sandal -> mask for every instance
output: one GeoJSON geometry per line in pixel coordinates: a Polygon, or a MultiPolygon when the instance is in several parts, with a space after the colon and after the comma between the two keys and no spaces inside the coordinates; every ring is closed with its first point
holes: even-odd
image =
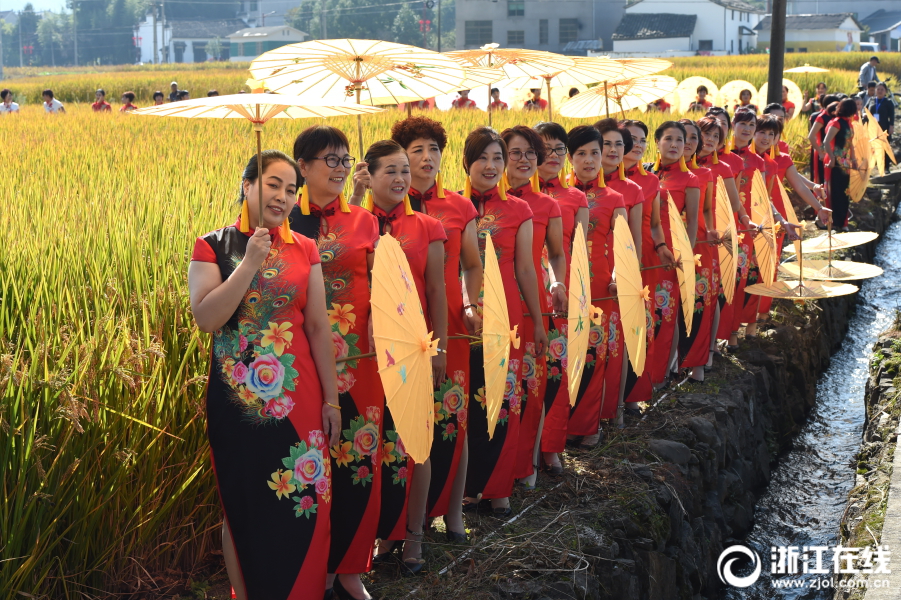
{"type": "MultiPolygon", "coordinates": [[[[425,567],[426,561],[420,557],[421,558],[412,558],[402,559],[402,563],[407,569],[401,573],[405,577],[415,576],[421,573],[425,567]]],[[[424,531],[415,532],[407,528],[406,528],[407,534],[411,536],[419,536],[422,540],[424,537],[424,531]]],[[[420,553],[424,550],[425,545],[423,541],[420,541],[420,553]]]]}

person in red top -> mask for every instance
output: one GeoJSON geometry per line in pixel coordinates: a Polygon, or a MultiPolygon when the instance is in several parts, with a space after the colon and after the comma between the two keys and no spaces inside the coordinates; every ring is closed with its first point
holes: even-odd
{"type": "Polygon", "coordinates": [[[751,104],[752,94],[751,90],[747,89],[740,90],[739,99],[739,104],[735,105],[733,110],[736,112],[742,109],[752,110],[755,114],[758,110],[757,105],[751,104]]]}
{"type": "MultiPolygon", "coordinates": [[[[786,117],[786,108],[781,103],[771,103],[764,108],[763,115],[772,115],[779,120],[779,122],[784,124],[786,117]]],[[[780,139],[778,141],[778,151],[784,154],[790,154],[790,148],[784,140],[780,139]]]]}
{"type": "MultiPolygon", "coordinates": [[[[534,127],[544,142],[545,160],[537,167],[542,191],[556,201],[560,209],[564,252],[566,268],[564,284],[569,286],[569,268],[573,239],[577,225],[581,223],[584,236],[588,231],[588,203],[584,192],[567,184],[566,176],[563,170],[567,151],[568,137],[566,130],[555,122],[541,122],[534,127]]],[[[565,353],[567,318],[565,314],[550,318],[548,331],[549,343],[555,350],[546,356],[547,386],[544,399],[545,407],[545,418],[541,433],[541,448],[544,463],[550,475],[562,475],[563,469],[558,453],[564,452],[570,409],[566,370],[562,364],[565,353]]],[[[544,276],[550,282],[550,273],[544,276]]],[[[551,290],[545,289],[547,295],[551,290]]],[[[547,303],[552,301],[548,296],[547,303]]],[[[550,268],[549,263],[544,270],[550,268]]]]}
{"type": "Polygon", "coordinates": [[[690,104],[689,111],[704,111],[714,105],[707,99],[710,90],[704,85],[699,85],[696,91],[697,96],[695,101],[690,104]]]}
{"type": "Polygon", "coordinates": [[[523,110],[546,110],[548,105],[547,100],[541,98],[541,88],[530,88],[531,98],[524,103],[523,110]]]}
{"type": "Polygon", "coordinates": [[[477,107],[476,102],[468,98],[470,90],[459,90],[459,97],[455,99],[452,103],[452,108],[457,109],[474,109],[477,107]]]}
{"type": "MultiPolygon", "coordinates": [[[[643,239],[643,215],[644,193],[640,185],[627,178],[623,162],[624,158],[632,149],[632,137],[628,130],[619,126],[615,118],[608,118],[595,122],[594,126],[603,136],[602,159],[602,167],[605,184],[610,189],[622,195],[627,213],[629,227],[640,261],[643,239]]],[[[601,419],[623,416],[618,411],[625,397],[625,386],[630,366],[624,340],[618,301],[610,307],[608,332],[608,360],[605,375],[605,396],[601,412],[601,419]]],[[[640,414],[638,407],[632,404],[626,413],[630,416],[636,416],[640,414]]]]}
{"type": "Polygon", "coordinates": [[[95,102],[91,105],[93,112],[111,112],[111,106],[105,99],[106,94],[104,89],[98,89],[95,93],[95,102]]]}
{"type": "Polygon", "coordinates": [[[164,94],[160,91],[155,91],[152,97],[154,106],[158,106],[164,104],[164,94]]]}
{"type": "MultiPolygon", "coordinates": [[[[451,336],[462,334],[476,335],[482,326],[474,300],[478,298],[482,283],[482,268],[476,226],[477,213],[471,201],[444,187],[440,173],[442,154],[448,141],[446,132],[440,123],[424,117],[412,117],[396,123],[392,128],[392,138],[406,149],[410,162],[412,184],[409,193],[413,210],[425,213],[441,222],[447,236],[445,246],[445,285],[448,302],[448,331],[451,336]]],[[[470,345],[468,339],[451,339],[448,343],[448,379],[435,391],[435,402],[441,404],[434,433],[431,452],[432,472],[428,506],[428,517],[444,516],[446,536],[451,543],[466,543],[466,537],[462,511],[462,504],[468,460],[466,438],[470,372],[470,345]]]]}
{"type": "Polygon", "coordinates": [[[670,112],[671,108],[671,104],[667,102],[662,98],[656,100],[648,105],[648,110],[653,111],[657,111],[666,113],[670,112]]]}
{"type": "Polygon", "coordinates": [[[567,312],[568,298],[564,282],[567,265],[563,248],[562,220],[560,207],[554,199],[540,191],[538,167],[545,159],[544,140],[532,129],[521,124],[500,133],[509,151],[505,174],[509,188],[506,192],[509,197],[519,198],[527,202],[533,214],[532,224],[533,230],[532,256],[535,272],[543,277],[539,282],[539,303],[543,314],[534,316],[524,305],[524,324],[522,337],[525,347],[522,384],[523,388],[521,422],[514,475],[525,489],[534,489],[537,475],[540,434],[544,417],[544,402],[548,381],[546,373],[546,354],[537,354],[533,337],[536,321],[544,326],[550,322],[547,313],[561,314],[567,312]],[[545,269],[542,264],[543,254],[550,269],[545,269]],[[552,301],[548,302],[548,295],[544,290],[549,290],[552,301]]]}
{"type": "Polygon", "coordinates": [[[789,91],[787,86],[783,86],[782,91],[782,98],[781,105],[783,106],[785,113],[785,118],[792,119],[795,113],[796,109],[796,105],[790,101],[788,97],[789,91]]]}
{"type": "MultiPolygon", "coordinates": [[[[532,256],[533,240],[532,212],[527,202],[513,196],[508,197],[500,185],[507,162],[507,148],[503,140],[492,128],[480,127],[468,134],[463,151],[463,165],[468,178],[463,196],[471,199],[479,214],[478,227],[480,252],[485,253],[484,239],[490,234],[498,259],[506,300],[511,329],[517,326],[520,333],[524,332],[523,303],[530,314],[540,314],[539,287],[532,256]]],[[[480,347],[474,346],[470,352],[472,393],[469,405],[469,452],[478,459],[468,465],[464,510],[477,509],[479,498],[490,501],[495,516],[503,517],[511,513],[509,498],[513,488],[521,409],[524,344],[520,344],[518,349],[511,346],[507,369],[506,389],[493,436],[489,439],[485,397],[483,355],[480,347]]],[[[534,320],[533,337],[536,355],[542,356],[548,347],[547,335],[542,320],[534,320]]]]}
{"type": "Polygon", "coordinates": [[[854,133],[851,122],[856,113],[856,108],[853,104],[853,100],[845,98],[839,103],[835,112],[835,116],[828,124],[822,146],[825,150],[824,166],[826,167],[826,177],[833,216],[833,227],[844,231],[848,231],[848,218],[851,199],[848,194],[848,187],[850,183],[850,170],[858,168],[853,141],[854,133]]]}
{"type": "MultiPolygon", "coordinates": [[[[647,171],[641,163],[647,147],[648,130],[646,124],[637,120],[626,120],[619,123],[629,132],[632,142],[632,150],[626,154],[623,161],[626,177],[640,185],[643,193],[642,230],[640,253],[641,264],[645,267],[661,265],[671,265],[676,261],[666,244],[664,231],[660,218],[660,203],[659,180],[656,174],[647,171]]],[[[626,410],[638,408],[637,402],[650,401],[653,388],[648,368],[641,376],[635,375],[630,362],[627,366],[624,401],[626,410]]],[[[651,355],[654,342],[654,328],[655,301],[653,296],[646,301],[646,316],[648,328],[647,354],[651,355]]],[[[659,269],[642,270],[642,280],[649,290],[656,290],[658,279],[659,269]]]]}
{"type": "MultiPolygon", "coordinates": [[[[680,213],[688,207],[687,231],[694,246],[697,229],[697,208],[700,202],[701,181],[688,168],[684,160],[684,150],[687,133],[683,124],[667,120],[654,131],[659,157],[657,174],[660,179],[660,216],[668,249],[672,247],[668,199],[670,196],[680,213]]],[[[677,326],[682,311],[679,285],[676,270],[667,270],[660,273],[656,292],[655,337],[653,355],[649,356],[646,364],[650,365],[652,382],[655,386],[663,383],[678,367],[679,330],[677,326]]]]}
{"type": "Polygon", "coordinates": [[[128,91],[122,94],[122,100],[123,106],[119,108],[119,112],[124,113],[130,112],[138,109],[138,107],[133,104],[135,97],[135,92],[128,91]]]}
{"type": "MultiPolygon", "coordinates": [[[[409,158],[401,146],[393,140],[382,140],[370,146],[364,159],[370,175],[371,195],[364,205],[378,218],[380,235],[390,235],[398,241],[408,261],[419,296],[428,329],[433,332],[438,344],[438,353],[431,359],[434,385],[442,385],[445,379],[447,359],[447,304],[444,275],[444,244],[446,237],[443,226],[434,218],[412,209],[408,195],[411,180],[409,158]]],[[[382,503],[378,531],[380,555],[389,552],[394,540],[405,540],[402,558],[406,569],[412,574],[418,574],[424,567],[421,549],[431,475],[431,459],[414,466],[412,458],[399,457],[395,468],[382,470],[382,503]],[[401,470],[406,468],[406,483],[401,482],[401,470]]],[[[384,421],[385,445],[398,440],[390,411],[384,421]]]]}
{"type": "Polygon", "coordinates": [[[823,162],[826,155],[826,149],[823,144],[826,130],[826,126],[834,117],[838,104],[839,97],[830,95],[823,98],[824,106],[819,112],[812,114],[810,118],[811,124],[807,139],[810,143],[813,154],[811,161],[813,169],[813,180],[818,183],[828,183],[825,174],[825,168],[823,162]]]}
{"type": "Polygon", "coordinates": [[[694,234],[695,243],[693,249],[695,255],[700,255],[701,264],[695,268],[695,300],[691,331],[686,330],[684,319],[680,319],[679,347],[680,368],[691,368],[690,381],[704,382],[704,368],[709,363],[715,317],[717,309],[720,275],[717,264],[717,249],[712,245],[721,239],[716,230],[714,217],[716,177],[712,169],[698,165],[696,158],[697,152],[703,145],[702,132],[699,125],[688,119],[680,120],[686,130],[686,142],[683,156],[691,172],[697,176],[701,184],[698,206],[692,207],[687,199],[682,216],[687,221],[690,238],[694,234]]]}
{"type": "Polygon", "coordinates": [[[315,243],[287,228],[287,215],[296,201],[296,189],[301,176],[294,160],[277,150],[263,151],[261,179],[255,154],[244,169],[241,189],[242,213],[236,223],[196,238],[188,273],[191,307],[198,329],[212,335],[206,403],[207,431],[218,494],[224,513],[222,537],[226,568],[237,598],[321,600],[326,592],[327,560],[330,546],[331,478],[328,466],[329,448],[339,441],[340,419],[331,329],[327,315],[320,256],[315,243]],[[258,212],[260,187],[263,195],[263,213],[258,212]],[[260,526],[262,518],[276,529],[260,526]]]}
{"type": "MultiPolygon", "coordinates": [[[[377,220],[371,213],[357,206],[348,206],[342,195],[344,183],[355,159],[348,154],[349,143],[343,132],[333,127],[318,125],[304,129],[294,141],[294,157],[301,170],[302,197],[289,216],[292,230],[316,243],[321,260],[330,330],[329,346],[335,349],[335,357],[344,358],[374,351],[370,337],[370,275],[379,234],[377,220]]],[[[328,554],[328,587],[347,590],[356,597],[367,596],[359,574],[371,570],[372,551],[380,511],[383,461],[380,453],[366,446],[354,448],[354,436],[345,436],[345,432],[361,430],[380,440],[386,407],[376,358],[337,362],[338,404],[341,408],[339,437],[328,456],[333,492],[331,542],[328,554]]]]}
{"type": "MultiPolygon", "coordinates": [[[[611,337],[610,316],[615,310],[617,301],[605,299],[616,295],[613,254],[613,227],[615,217],[620,215],[628,220],[628,214],[623,196],[606,185],[602,170],[604,138],[594,126],[583,126],[574,127],[569,133],[569,158],[573,168],[570,183],[586,194],[589,210],[587,238],[591,278],[591,298],[606,298],[596,304],[604,311],[599,325],[592,324],[589,331],[589,345],[578,396],[570,414],[568,434],[574,437],[582,436],[581,447],[594,447],[600,440],[600,423],[604,401],[604,389],[609,347],[617,351],[622,349],[621,341],[611,337]]],[[[616,401],[610,401],[606,404],[612,407],[615,415],[616,401]]],[[[619,388],[609,396],[615,399],[619,388]]]]}
{"type": "Polygon", "coordinates": [[[491,97],[492,101],[489,106],[489,111],[497,111],[508,110],[508,104],[500,100],[500,92],[498,88],[491,88],[491,97]]]}

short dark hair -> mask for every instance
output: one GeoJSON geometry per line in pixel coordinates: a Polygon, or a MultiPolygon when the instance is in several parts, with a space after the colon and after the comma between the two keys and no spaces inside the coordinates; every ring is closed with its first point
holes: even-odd
{"type": "Polygon", "coordinates": [[[562,126],[555,122],[540,122],[533,127],[539,135],[544,138],[560,140],[564,145],[568,145],[568,136],[566,130],[562,126]]]}
{"type": "Polygon", "coordinates": [[[498,92],[499,94],[499,89],[497,88],[491,88],[490,93],[498,92]]]}
{"type": "Polygon", "coordinates": [[[104,96],[106,96],[106,93],[104,89],[100,88],[98,89],[97,89],[95,93],[104,96]]]}
{"type": "Polygon", "coordinates": [[[875,81],[871,81],[867,83],[867,88],[871,88],[870,87],[874,88],[877,86],[877,82],[875,81]]]}
{"type": "MultiPolygon", "coordinates": [[[[328,148],[344,148],[349,149],[350,145],[346,136],[341,130],[327,125],[314,125],[301,132],[295,140],[293,148],[293,155],[296,162],[303,160],[307,162],[316,158],[319,153],[328,148]]],[[[305,179],[301,176],[298,185],[303,185],[305,179]]]]}
{"type": "Polygon", "coordinates": [[[873,61],[874,60],[878,63],[880,62],[878,57],[874,55],[870,57],[869,61],[873,61]]]}
{"type": "Polygon", "coordinates": [[[884,82],[880,82],[876,85],[877,89],[879,87],[883,87],[886,91],[887,93],[888,89],[888,85],[884,82]]]}
{"type": "Polygon", "coordinates": [[[535,130],[524,125],[517,125],[501,132],[501,136],[505,144],[509,144],[510,140],[517,135],[523,137],[535,151],[537,155],[537,163],[539,166],[543,164],[546,158],[546,151],[544,143],[540,136],[535,130]]]}
{"type": "Polygon", "coordinates": [[[623,156],[631,152],[633,145],[631,134],[613,118],[606,118],[596,122],[593,126],[603,135],[610,132],[616,132],[620,134],[624,144],[623,156]]]}
{"type": "Polygon", "coordinates": [[[756,125],[757,117],[756,112],[748,108],[743,108],[738,110],[737,110],[733,116],[733,124],[744,122],[748,122],[752,123],[756,125]]]}
{"type": "Polygon", "coordinates": [[[586,125],[581,125],[575,127],[568,132],[568,140],[569,138],[568,148],[570,156],[580,148],[592,142],[597,142],[600,149],[603,144],[603,138],[600,132],[594,126],[586,125]]]}
{"type": "Polygon", "coordinates": [[[727,135],[727,133],[724,129],[721,122],[715,116],[706,116],[697,121],[697,125],[702,133],[708,133],[716,129],[720,137],[720,144],[724,143],[727,135]]]}
{"type": "Polygon", "coordinates": [[[636,127],[640,129],[644,132],[646,136],[649,135],[649,130],[647,126],[643,121],[639,120],[626,119],[619,122],[619,125],[626,128],[631,127],[636,127]]]}
{"type": "Polygon", "coordinates": [[[727,125],[727,129],[726,134],[731,130],[731,118],[727,110],[721,107],[711,107],[706,110],[705,116],[711,116],[715,117],[719,115],[724,115],[726,119],[727,125]]]}
{"type": "Polygon", "coordinates": [[[129,102],[133,102],[136,96],[134,92],[130,91],[127,91],[122,94],[122,97],[126,99],[129,102]]]}
{"type": "Polygon", "coordinates": [[[406,151],[398,142],[391,139],[374,142],[367,150],[363,159],[367,164],[367,171],[371,174],[378,170],[381,159],[394,154],[403,153],[406,157],[406,151]]]}
{"type": "Polygon", "coordinates": [[[836,111],[836,116],[841,117],[851,117],[857,113],[857,109],[855,101],[849,98],[845,98],[840,102],[836,111]]]}
{"type": "Polygon", "coordinates": [[[767,115],[772,113],[772,112],[777,110],[782,111],[784,116],[785,111],[785,107],[780,103],[771,103],[766,106],[762,112],[763,115],[767,115]]]}
{"type": "Polygon", "coordinates": [[[498,143],[501,149],[504,162],[507,163],[507,148],[505,143],[497,131],[489,127],[483,126],[477,128],[470,132],[465,141],[464,146],[462,160],[464,171],[469,175],[469,166],[480,158],[487,147],[493,143],[498,143]]]}
{"type": "Polygon", "coordinates": [[[45,96],[49,96],[52,100],[54,97],[54,92],[50,89],[44,89],[42,93],[42,97],[45,96]]]}
{"type": "Polygon", "coordinates": [[[702,91],[706,94],[710,94],[708,89],[705,85],[701,85],[697,87],[696,92],[699,95],[702,91]]]}
{"type": "Polygon", "coordinates": [[[773,131],[777,136],[782,134],[784,127],[783,123],[776,117],[770,114],[765,114],[757,118],[756,125],[756,131],[773,131]]]}
{"type": "Polygon", "coordinates": [[[741,90],[739,94],[739,98],[740,98],[746,93],[747,93],[749,97],[749,101],[753,96],[753,94],[750,89],[745,88],[741,90]]]}
{"type": "Polygon", "coordinates": [[[440,151],[443,152],[447,144],[447,135],[443,126],[440,122],[424,117],[416,116],[418,117],[410,117],[397,122],[392,126],[391,133],[391,138],[406,150],[415,139],[432,139],[437,143],[440,151]]]}
{"type": "Polygon", "coordinates": [[[158,97],[162,97],[163,98],[165,97],[163,93],[162,92],[158,90],[153,93],[152,98],[155,99],[158,97]]]}
{"type": "Polygon", "coordinates": [[[822,106],[827,107],[834,102],[838,102],[840,98],[833,94],[831,95],[825,95],[823,99],[822,106]]]}
{"type": "Polygon", "coordinates": [[[217,90],[213,89],[214,90],[209,90],[207,94],[207,97],[212,97],[219,96],[219,92],[217,90]]]}
{"type": "Polygon", "coordinates": [[[676,121],[670,121],[672,120],[663,122],[656,130],[654,136],[656,141],[660,141],[666,130],[673,129],[677,129],[683,134],[683,138],[687,137],[687,133],[683,124],[676,121]]]}
{"type": "MultiPolygon", "coordinates": [[[[261,153],[262,165],[262,173],[265,173],[269,166],[275,162],[284,162],[292,166],[296,174],[296,186],[299,188],[302,184],[302,177],[298,165],[286,154],[278,150],[270,149],[265,150],[261,153]]],[[[258,178],[257,155],[253,154],[243,170],[242,177],[242,181],[248,181],[253,184],[258,178]]],[[[245,198],[242,185],[239,192],[238,203],[242,202],[245,198]]]]}
{"type": "MultiPolygon", "coordinates": [[[[701,148],[702,144],[701,138],[702,134],[702,131],[699,125],[694,121],[690,119],[681,119],[677,122],[686,127],[690,126],[695,128],[697,132],[699,141],[698,146],[695,151],[695,154],[701,148]]],[[[687,128],[686,130],[686,142],[687,140],[687,128]]]]}
{"type": "Polygon", "coordinates": [[[572,98],[580,93],[578,89],[579,88],[573,87],[568,91],[568,97],[572,98]]]}
{"type": "Polygon", "coordinates": [[[11,90],[7,89],[3,89],[0,93],[0,100],[6,100],[8,96],[12,94],[11,90]]]}

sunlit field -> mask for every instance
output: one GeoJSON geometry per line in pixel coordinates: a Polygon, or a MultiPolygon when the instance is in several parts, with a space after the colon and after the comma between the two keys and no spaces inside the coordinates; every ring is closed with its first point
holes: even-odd
{"type": "MultiPolygon", "coordinates": [[[[243,86],[246,70],[210,69],[84,73],[45,77],[27,77],[2,82],[30,101],[17,116],[0,118],[1,177],[0,224],[4,233],[0,249],[0,447],[2,482],[0,498],[0,596],[9,597],[21,593],[52,598],[85,598],[123,589],[119,584],[172,568],[189,570],[218,546],[220,515],[205,436],[204,404],[209,338],[194,328],[189,307],[186,274],[194,237],[235,221],[240,171],[255,148],[249,124],[239,121],[188,120],[92,113],[87,103],[96,87],[107,87],[112,95],[130,87],[145,105],[153,89],[165,89],[173,77],[184,87],[235,92],[243,86]],[[42,88],[51,86],[68,106],[66,115],[48,116],[33,100],[42,88]]],[[[488,121],[485,112],[429,113],[444,122],[451,140],[443,158],[447,187],[462,189],[461,151],[466,133],[488,121]]],[[[765,76],[764,58],[746,66],[741,58],[680,60],[674,76],[705,75],[720,84],[740,75],[758,85],[765,76]]],[[[274,120],[265,126],[263,147],[291,151],[295,135],[315,121],[274,120]]],[[[405,114],[392,110],[362,119],[366,144],[388,136],[391,124],[405,114]]],[[[546,116],[512,111],[495,117],[495,128],[538,122],[546,116]]],[[[801,161],[806,125],[795,119],[786,134],[801,161]]],[[[354,118],[329,121],[349,134],[358,159],[354,118]]],[[[856,70],[831,72],[836,88],[847,88],[856,75],[856,70]]],[[[652,130],[671,115],[626,113],[631,118],[644,118],[652,130]]],[[[846,62],[847,55],[806,55],[805,62],[823,56],[846,62]]],[[[567,129],[582,122],[560,119],[567,129]]]]}

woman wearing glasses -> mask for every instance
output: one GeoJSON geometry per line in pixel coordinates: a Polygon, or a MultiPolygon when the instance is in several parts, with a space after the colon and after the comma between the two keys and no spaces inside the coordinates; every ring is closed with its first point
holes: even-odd
{"type": "MultiPolygon", "coordinates": [[[[588,231],[588,203],[584,192],[568,185],[564,167],[568,138],[566,130],[555,122],[542,122],[534,127],[545,144],[545,159],[538,167],[541,190],[555,200],[560,208],[565,266],[564,283],[569,286],[569,269],[573,239],[577,224],[582,224],[583,237],[588,231]]],[[[558,454],[564,451],[570,411],[570,404],[567,380],[563,359],[566,355],[566,329],[567,319],[566,314],[550,318],[548,336],[555,346],[553,352],[549,351],[546,360],[547,386],[544,399],[546,413],[540,440],[544,463],[550,475],[561,475],[564,471],[558,454]]]]}
{"type": "MultiPolygon", "coordinates": [[[[379,235],[377,219],[368,211],[345,203],[342,191],[355,159],[348,154],[349,143],[341,131],[332,127],[318,125],[305,130],[295,139],[294,156],[302,174],[300,203],[291,211],[291,229],[317,242],[325,284],[326,305],[335,357],[341,359],[375,351],[371,339],[369,276],[379,235]]],[[[369,571],[380,509],[382,423],[385,416],[385,402],[375,358],[342,361],[337,363],[338,403],[341,408],[341,437],[330,449],[331,460],[325,467],[331,471],[333,491],[332,538],[328,562],[328,586],[355,598],[368,598],[359,574],[369,571]]]]}
{"type": "MultiPolygon", "coordinates": [[[[533,214],[532,223],[533,231],[532,258],[536,274],[542,276],[539,282],[539,303],[542,313],[549,313],[552,305],[554,313],[565,313],[568,301],[564,283],[567,266],[564,252],[561,213],[559,205],[549,196],[540,192],[538,168],[545,160],[544,140],[532,129],[521,124],[500,133],[509,151],[505,174],[508,186],[507,195],[519,198],[527,202],[533,214]],[[542,256],[546,247],[549,270],[542,268],[542,256]],[[546,284],[544,274],[551,276],[546,284]]],[[[534,489],[537,476],[540,433],[544,416],[544,401],[547,384],[545,353],[537,354],[534,339],[535,323],[541,323],[543,328],[550,321],[546,316],[532,314],[524,307],[524,323],[522,336],[524,343],[522,412],[514,476],[526,490],[534,489]]]]}

